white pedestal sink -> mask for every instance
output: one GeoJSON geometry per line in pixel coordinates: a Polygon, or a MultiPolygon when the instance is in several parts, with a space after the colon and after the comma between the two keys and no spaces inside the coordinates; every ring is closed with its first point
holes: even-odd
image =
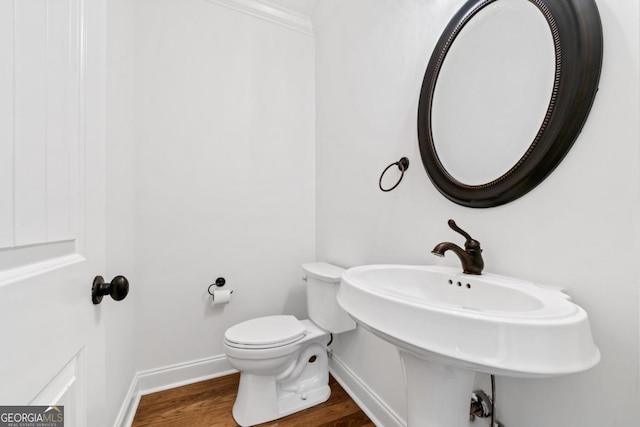
{"type": "Polygon", "coordinates": [[[475,373],[480,372],[505,376],[539,378],[575,373],[591,368],[599,362],[600,354],[593,341],[587,315],[584,310],[570,301],[565,293],[537,286],[530,282],[491,274],[467,275],[455,268],[431,266],[387,265],[373,265],[350,268],[343,275],[337,301],[360,325],[381,338],[397,346],[403,365],[407,390],[409,427],[462,427],[468,424],[470,399],[475,373]]]}

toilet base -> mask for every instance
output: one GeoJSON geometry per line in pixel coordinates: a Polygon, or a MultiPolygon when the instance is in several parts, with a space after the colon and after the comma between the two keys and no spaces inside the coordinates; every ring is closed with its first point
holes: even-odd
{"type": "Polygon", "coordinates": [[[325,348],[318,343],[313,343],[302,350],[295,362],[291,364],[289,369],[278,375],[259,375],[241,371],[240,381],[238,392],[232,411],[235,421],[242,427],[250,426],[278,419],[327,401],[331,393],[328,383],[328,362],[325,348]]]}
{"type": "Polygon", "coordinates": [[[240,426],[247,427],[281,418],[324,402],[330,397],[330,387],[326,385],[304,393],[304,400],[301,393],[289,392],[277,398],[276,384],[274,378],[248,374],[242,374],[238,391],[238,396],[233,406],[232,416],[240,426]]]}

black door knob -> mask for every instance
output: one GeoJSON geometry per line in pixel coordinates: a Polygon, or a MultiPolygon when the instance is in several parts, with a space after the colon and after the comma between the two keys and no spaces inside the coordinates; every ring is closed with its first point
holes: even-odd
{"type": "Polygon", "coordinates": [[[95,276],[92,287],[92,300],[93,304],[100,304],[104,295],[110,295],[114,300],[118,301],[122,300],[127,296],[129,289],[129,283],[125,276],[118,275],[112,279],[111,283],[106,283],[102,276],[95,276]]]}

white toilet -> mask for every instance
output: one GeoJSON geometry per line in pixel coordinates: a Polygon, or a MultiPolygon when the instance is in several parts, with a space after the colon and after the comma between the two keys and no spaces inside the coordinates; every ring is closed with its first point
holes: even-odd
{"type": "Polygon", "coordinates": [[[289,315],[268,316],[249,320],[231,327],[225,332],[224,347],[227,358],[231,366],[240,371],[240,383],[233,409],[233,416],[237,423],[244,427],[271,421],[326,401],[329,397],[327,345],[330,341],[330,333],[338,333],[354,329],[356,324],[338,304],[336,298],[343,269],[326,263],[311,263],[302,265],[305,272],[304,279],[307,283],[307,306],[310,319],[299,320],[289,315]]]}

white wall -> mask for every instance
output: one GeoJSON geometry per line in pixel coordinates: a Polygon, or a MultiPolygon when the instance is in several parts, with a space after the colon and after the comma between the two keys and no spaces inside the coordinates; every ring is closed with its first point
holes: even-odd
{"type": "MultiPolygon", "coordinates": [[[[437,242],[461,240],[445,223],[451,217],[483,243],[486,271],[564,287],[590,315],[594,337],[603,355],[600,365],[588,372],[556,379],[534,380],[498,379],[498,417],[508,427],[608,426],[626,427],[640,424],[637,411],[639,367],[638,272],[640,214],[639,91],[639,9],[638,2],[598,1],[604,27],[605,51],[600,90],[588,121],[572,150],[548,179],[526,196],[505,206],[483,210],[464,208],[449,202],[431,185],[421,164],[416,137],[416,114],[419,90],[428,59],[440,32],[463,1],[356,0],[324,3],[315,15],[317,102],[317,257],[345,267],[373,263],[458,264],[457,258],[449,256],[442,261],[428,253],[437,242]],[[394,192],[382,194],[376,184],[382,168],[406,155],[412,163],[403,182],[394,192]]],[[[334,353],[394,411],[404,416],[406,407],[401,366],[394,348],[360,329],[337,337],[334,353]]],[[[486,388],[486,377],[478,380],[486,388]]]]}
{"type": "Polygon", "coordinates": [[[137,363],[139,371],[223,355],[222,341],[225,329],[240,321],[263,315],[285,313],[305,316],[305,297],[300,264],[315,259],[314,39],[309,35],[203,0],[139,0],[136,7],[135,26],[136,163],[135,254],[136,263],[137,363]],[[212,308],[206,288],[219,276],[225,276],[228,288],[235,290],[231,304],[212,308]]]}

